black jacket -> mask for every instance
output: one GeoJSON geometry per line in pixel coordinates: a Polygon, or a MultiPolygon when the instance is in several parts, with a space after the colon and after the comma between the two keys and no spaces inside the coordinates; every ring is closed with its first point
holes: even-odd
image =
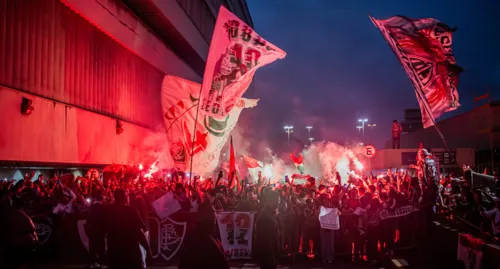
{"type": "Polygon", "coordinates": [[[221,245],[213,236],[211,231],[201,225],[197,225],[192,234],[188,236],[183,251],[181,255],[179,269],[196,269],[207,268],[228,269],[230,268],[221,245]]]}
{"type": "Polygon", "coordinates": [[[86,231],[89,236],[95,235],[96,236],[103,236],[105,235],[106,213],[107,207],[103,204],[99,202],[94,202],[90,207],[90,209],[88,213],[86,227],[86,231]]]}

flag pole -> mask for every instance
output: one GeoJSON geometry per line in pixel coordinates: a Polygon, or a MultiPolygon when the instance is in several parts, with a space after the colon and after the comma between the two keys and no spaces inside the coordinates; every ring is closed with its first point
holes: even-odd
{"type": "MultiPolygon", "coordinates": [[[[436,124],[435,120],[430,110],[427,105],[428,105],[428,103],[419,85],[416,85],[410,77],[410,80],[414,87],[417,94],[417,98],[421,99],[420,100],[420,103],[422,103],[437,132],[441,139],[447,151],[451,154],[451,151],[448,145],[445,140],[444,136],[436,124]]],[[[400,63],[403,67],[405,66],[398,55],[398,54],[388,40],[386,38],[386,42],[388,42],[390,47],[393,51],[397,57],[396,57],[400,63]]],[[[368,15],[369,17],[372,22],[381,33],[384,38],[385,36],[384,34],[377,24],[374,19],[369,13],[368,15]]],[[[395,40],[390,33],[386,33],[394,40],[395,43],[395,40]]]]}
{"type": "Polygon", "coordinates": [[[427,100],[425,99],[422,100],[422,96],[420,96],[422,93],[419,91],[416,91],[421,93],[416,94],[418,95],[421,100],[421,102],[425,102],[424,105],[425,108],[427,113],[431,120],[436,130],[442,141],[445,146],[446,150],[451,154],[451,151],[446,141],[445,140],[444,136],[438,127],[433,116],[432,115],[427,106],[427,100]]]}
{"type": "Polygon", "coordinates": [[[197,108],[196,110],[194,123],[193,134],[191,143],[190,160],[190,167],[189,174],[188,185],[192,184],[191,183],[192,176],[193,160],[194,150],[194,146],[196,135],[197,124],[199,112],[201,98],[202,90],[202,85],[200,85],[200,88],[198,98],[197,108]]]}

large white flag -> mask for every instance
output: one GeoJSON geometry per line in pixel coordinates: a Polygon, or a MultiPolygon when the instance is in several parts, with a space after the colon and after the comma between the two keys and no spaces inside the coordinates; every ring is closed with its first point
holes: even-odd
{"type": "Polygon", "coordinates": [[[219,12],[211,42],[204,75],[203,79],[201,101],[201,108],[207,115],[215,119],[224,119],[235,106],[249,86],[256,70],[260,67],[285,57],[286,53],[282,50],[260,37],[256,32],[236,16],[221,5],[219,12]]]}
{"type": "Polygon", "coordinates": [[[193,143],[193,134],[195,123],[196,111],[198,103],[198,96],[201,85],[197,83],[174,76],[166,75],[162,84],[162,107],[164,115],[164,120],[167,138],[172,158],[177,169],[184,171],[189,170],[191,150],[193,154],[193,172],[197,174],[203,174],[210,173],[217,165],[219,161],[220,152],[237,122],[242,109],[256,106],[258,99],[252,99],[240,98],[236,103],[234,108],[223,120],[219,120],[207,115],[204,111],[199,111],[198,119],[196,123],[196,135],[193,143]]]}

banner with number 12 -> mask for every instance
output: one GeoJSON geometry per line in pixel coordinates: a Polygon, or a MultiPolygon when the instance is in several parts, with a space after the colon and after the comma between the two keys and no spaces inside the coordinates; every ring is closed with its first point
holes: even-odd
{"type": "Polygon", "coordinates": [[[220,233],[222,244],[225,254],[233,259],[251,259],[252,255],[252,240],[254,220],[255,213],[249,212],[222,212],[217,214],[217,221],[220,233]]]}

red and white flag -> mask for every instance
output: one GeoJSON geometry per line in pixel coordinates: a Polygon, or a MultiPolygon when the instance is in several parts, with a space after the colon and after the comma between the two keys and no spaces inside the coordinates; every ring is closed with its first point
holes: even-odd
{"type": "Polygon", "coordinates": [[[248,169],[249,174],[251,178],[254,183],[257,183],[258,179],[258,172],[261,171],[261,174],[265,164],[257,160],[246,155],[243,155],[243,158],[246,165],[248,169]]]}
{"type": "Polygon", "coordinates": [[[277,47],[263,39],[251,28],[236,16],[229,11],[223,6],[221,6],[219,12],[211,42],[202,84],[201,109],[208,116],[218,119],[226,117],[247,89],[250,84],[257,69],[274,61],[285,57],[286,53],[277,47]]]}
{"type": "Polygon", "coordinates": [[[230,142],[230,148],[229,165],[229,173],[230,177],[234,172],[235,175],[236,171],[236,162],[234,149],[233,144],[232,136],[231,135],[230,142]]]}
{"type": "Polygon", "coordinates": [[[383,20],[375,19],[370,16],[371,20],[380,31],[395,53],[409,77],[414,87],[421,110],[424,128],[434,125],[435,119],[445,113],[456,109],[460,106],[457,88],[459,75],[461,68],[457,66],[451,47],[453,29],[433,18],[412,19],[401,16],[396,16],[383,20]]]}
{"type": "Polygon", "coordinates": [[[304,155],[300,154],[296,157],[292,152],[290,155],[290,156],[297,169],[300,173],[300,174],[304,174],[303,156],[304,155]]]}
{"type": "Polygon", "coordinates": [[[230,188],[234,188],[232,187],[237,186],[237,188],[241,187],[239,183],[240,183],[239,180],[237,173],[236,160],[233,143],[232,136],[230,138],[230,147],[229,166],[229,178],[230,184],[231,182],[230,188]]]}
{"type": "Polygon", "coordinates": [[[246,155],[243,155],[244,160],[247,167],[247,168],[251,169],[252,168],[261,168],[263,167],[263,163],[257,160],[246,155]]]}
{"type": "Polygon", "coordinates": [[[240,114],[244,108],[256,107],[258,99],[252,99],[240,98],[235,107],[224,120],[217,120],[200,111],[196,123],[195,121],[198,102],[198,96],[201,85],[197,83],[178,77],[166,75],[163,81],[162,86],[161,99],[165,126],[169,150],[175,166],[178,169],[184,171],[190,167],[191,153],[193,156],[193,172],[199,175],[208,174],[217,167],[221,150],[227,141],[230,133],[236,125],[240,114]],[[193,135],[195,123],[196,125],[196,135],[193,143],[193,135]]]}

